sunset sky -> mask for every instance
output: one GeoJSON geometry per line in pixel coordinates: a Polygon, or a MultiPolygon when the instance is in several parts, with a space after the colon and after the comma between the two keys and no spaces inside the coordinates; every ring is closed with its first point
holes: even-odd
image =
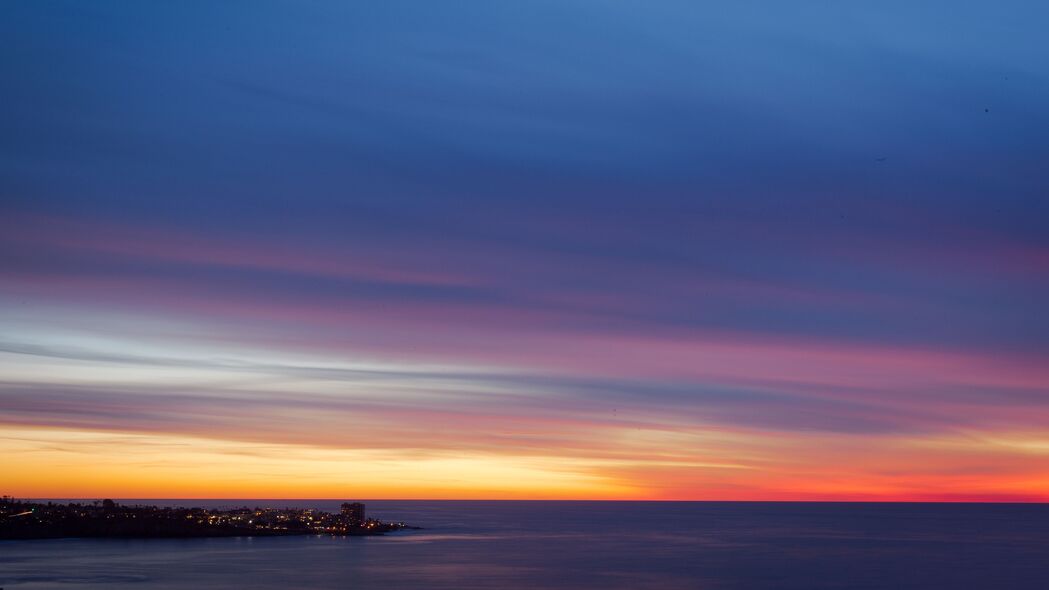
{"type": "Polygon", "coordinates": [[[808,500],[1049,500],[1049,51],[1045,39],[1049,3],[927,2],[476,2],[10,2],[0,28],[0,494],[55,498],[494,498],[808,500]]]}

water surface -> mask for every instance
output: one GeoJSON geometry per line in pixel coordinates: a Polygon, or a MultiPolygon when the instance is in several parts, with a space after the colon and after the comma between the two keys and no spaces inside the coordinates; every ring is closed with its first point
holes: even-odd
{"type": "MultiPolygon", "coordinates": [[[[369,515],[426,527],[383,537],[292,537],[212,539],[76,539],[0,542],[0,588],[25,590],[50,588],[143,590],[243,588],[272,589],[414,588],[483,589],[549,588],[792,589],[892,589],[1049,588],[1049,505],[995,504],[675,503],[615,502],[498,502],[368,501],[369,515]]],[[[339,501],[226,501],[190,503],[213,506],[254,505],[312,507],[336,511],[339,501]]]]}

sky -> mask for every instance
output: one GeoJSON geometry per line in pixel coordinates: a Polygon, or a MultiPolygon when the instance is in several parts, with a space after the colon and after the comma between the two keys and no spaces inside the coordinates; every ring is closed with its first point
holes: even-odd
{"type": "Polygon", "coordinates": [[[23,497],[212,498],[437,498],[1049,501],[1049,46],[1045,2],[597,2],[56,2],[8,1],[0,27],[0,463],[2,493],[23,497]]]}

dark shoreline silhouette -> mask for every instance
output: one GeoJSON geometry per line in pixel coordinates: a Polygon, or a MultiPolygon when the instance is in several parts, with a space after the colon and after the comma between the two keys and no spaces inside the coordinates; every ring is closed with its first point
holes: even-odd
{"type": "Polygon", "coordinates": [[[109,500],[87,504],[77,503],[60,504],[27,502],[5,497],[0,501],[0,539],[48,539],[73,537],[96,538],[177,538],[314,535],[351,536],[374,536],[404,529],[417,529],[401,522],[389,523],[365,517],[363,503],[343,503],[341,513],[332,513],[313,509],[245,507],[223,510],[200,508],[141,506],[123,506],[109,500]]]}

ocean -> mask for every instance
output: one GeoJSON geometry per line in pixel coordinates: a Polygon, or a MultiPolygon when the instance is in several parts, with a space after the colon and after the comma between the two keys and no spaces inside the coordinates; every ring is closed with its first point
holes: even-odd
{"type": "MultiPolygon", "coordinates": [[[[436,501],[367,501],[368,516],[425,527],[381,537],[288,537],[189,539],[73,539],[0,542],[0,587],[4,590],[57,589],[69,590],[302,589],[535,589],[775,589],[779,590],[854,589],[932,590],[1049,588],[1049,504],[900,504],[842,503],[436,501]]],[[[125,501],[160,505],[312,507],[335,512],[341,500],[125,501]]]]}

